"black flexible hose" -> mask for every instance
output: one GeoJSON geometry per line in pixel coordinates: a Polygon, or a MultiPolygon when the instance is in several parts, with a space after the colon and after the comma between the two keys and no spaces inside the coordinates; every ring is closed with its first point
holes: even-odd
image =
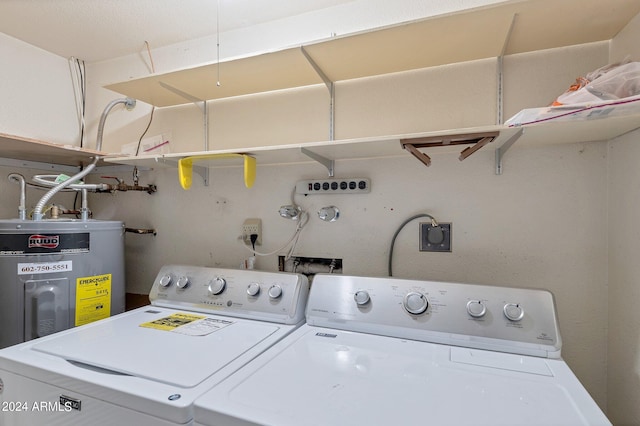
{"type": "Polygon", "coordinates": [[[430,218],[434,223],[437,223],[436,219],[430,215],[425,213],[421,213],[413,216],[405,220],[396,231],[392,239],[389,252],[388,263],[388,274],[391,278],[392,274],[392,264],[394,247],[396,239],[401,230],[409,223],[414,220],[419,218],[426,217],[430,218]]]}

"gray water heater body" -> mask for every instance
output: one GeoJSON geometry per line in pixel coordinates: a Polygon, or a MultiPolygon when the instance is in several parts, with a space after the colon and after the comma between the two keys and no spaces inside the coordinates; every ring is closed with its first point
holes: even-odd
{"type": "Polygon", "coordinates": [[[101,319],[125,311],[124,223],[116,221],[82,220],[68,219],[32,221],[16,220],[0,220],[0,325],[0,348],[101,319]]]}

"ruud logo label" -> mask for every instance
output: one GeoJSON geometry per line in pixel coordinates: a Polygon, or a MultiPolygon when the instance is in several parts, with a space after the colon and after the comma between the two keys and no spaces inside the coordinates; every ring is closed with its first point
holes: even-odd
{"type": "Polygon", "coordinates": [[[90,252],[90,233],[86,232],[80,233],[34,234],[31,233],[17,234],[5,234],[0,237],[0,258],[4,256],[39,255],[42,254],[65,253],[74,254],[90,252]]]}
{"type": "Polygon", "coordinates": [[[53,249],[57,248],[60,242],[60,237],[57,235],[30,235],[28,241],[28,248],[44,248],[53,249]]]}

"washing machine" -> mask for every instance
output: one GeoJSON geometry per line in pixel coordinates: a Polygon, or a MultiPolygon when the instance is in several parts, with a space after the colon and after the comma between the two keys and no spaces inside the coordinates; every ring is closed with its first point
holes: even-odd
{"type": "Polygon", "coordinates": [[[547,291],[465,284],[383,278],[315,275],[308,301],[305,324],[198,399],[195,404],[196,425],[219,426],[267,425],[272,426],[505,425],[606,425],[611,424],[561,357],[561,340],[553,296],[547,291]]]}
{"type": "Polygon", "coordinates": [[[89,324],[0,350],[0,425],[176,425],[191,424],[193,419],[193,402],[199,396],[304,323],[304,311],[308,293],[308,281],[303,275],[245,270],[235,270],[179,265],[168,265],[161,268],[150,291],[150,305],[89,324]]]}

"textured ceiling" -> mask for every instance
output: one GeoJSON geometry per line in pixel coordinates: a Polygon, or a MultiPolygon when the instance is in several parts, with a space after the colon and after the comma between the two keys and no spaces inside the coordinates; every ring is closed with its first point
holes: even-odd
{"type": "Polygon", "coordinates": [[[220,33],[231,30],[297,15],[345,3],[353,0],[0,0],[0,32],[63,57],[75,57],[91,63],[139,52],[146,41],[155,48],[215,34],[217,30],[217,11],[220,11],[220,33]]]}

